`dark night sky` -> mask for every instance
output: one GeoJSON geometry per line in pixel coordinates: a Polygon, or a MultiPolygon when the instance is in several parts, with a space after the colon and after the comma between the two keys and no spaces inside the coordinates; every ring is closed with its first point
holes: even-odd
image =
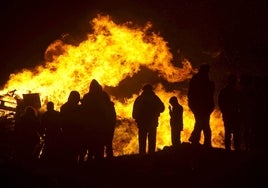
{"type": "Polygon", "coordinates": [[[225,66],[232,69],[248,69],[248,70],[267,73],[266,63],[267,55],[268,34],[267,18],[268,6],[265,0],[259,0],[245,1],[239,0],[235,1],[224,1],[202,0],[198,1],[180,0],[164,1],[142,0],[132,0],[128,1],[118,0],[72,0],[68,1],[50,0],[42,0],[34,2],[29,1],[9,0],[5,0],[0,2],[1,32],[1,55],[0,84],[3,85],[8,79],[9,74],[25,68],[29,68],[37,64],[43,60],[44,51],[50,43],[59,38],[64,33],[68,33],[78,40],[90,29],[88,22],[99,13],[110,14],[115,22],[133,21],[134,24],[140,24],[142,27],[147,21],[151,21],[153,25],[153,30],[160,33],[167,41],[176,58],[176,52],[179,48],[187,58],[191,61],[194,66],[205,61],[211,61],[217,67],[225,66]],[[222,53],[218,59],[214,59],[204,53],[205,52],[221,51],[222,53]]]}

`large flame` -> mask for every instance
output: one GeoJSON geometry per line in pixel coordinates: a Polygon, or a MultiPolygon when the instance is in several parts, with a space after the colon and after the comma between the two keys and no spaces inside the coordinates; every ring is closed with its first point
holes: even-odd
{"type": "MultiPolygon", "coordinates": [[[[48,100],[54,102],[57,109],[66,101],[70,91],[75,90],[79,91],[82,97],[88,90],[89,84],[92,79],[97,79],[104,86],[116,87],[124,80],[132,77],[140,71],[141,67],[145,67],[152,71],[157,73],[158,77],[169,82],[180,82],[185,80],[191,78],[193,70],[189,61],[185,60],[182,63],[182,68],[175,67],[171,62],[173,58],[165,40],[159,35],[149,31],[152,25],[149,23],[142,27],[132,27],[131,23],[119,24],[114,23],[109,16],[103,16],[99,15],[91,21],[93,33],[87,35],[87,39],[76,45],[66,44],[61,40],[57,40],[48,47],[45,53],[45,63],[36,67],[32,70],[23,70],[18,73],[10,75],[10,79],[5,85],[0,93],[4,93],[16,89],[17,94],[21,96],[26,93],[40,93],[41,102],[43,106],[42,109],[48,100]]],[[[138,152],[137,128],[131,116],[133,102],[139,93],[134,93],[131,97],[119,101],[113,96],[111,96],[115,104],[118,122],[115,132],[114,141],[114,150],[116,156],[128,154],[133,154],[138,152]]],[[[184,129],[182,132],[182,141],[187,141],[193,128],[194,122],[193,116],[188,107],[186,96],[178,91],[168,92],[160,82],[156,86],[156,92],[165,104],[166,110],[160,115],[157,137],[157,148],[160,149],[171,144],[169,123],[168,102],[169,98],[174,95],[178,97],[179,101],[184,106],[184,129]]],[[[215,110],[211,117],[211,124],[213,135],[213,146],[222,147],[222,139],[223,127],[219,111],[215,110]]]]}

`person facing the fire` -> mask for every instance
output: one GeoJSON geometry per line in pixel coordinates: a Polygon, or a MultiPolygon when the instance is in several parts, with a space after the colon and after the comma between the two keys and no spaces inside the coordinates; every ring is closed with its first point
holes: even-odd
{"type": "Polygon", "coordinates": [[[155,152],[156,142],[156,136],[158,123],[158,119],[160,115],[164,110],[165,108],[164,104],[161,100],[155,93],[152,86],[153,85],[147,84],[143,87],[142,91],[143,90],[141,94],[135,99],[133,106],[132,116],[135,120],[137,124],[138,128],[139,153],[139,154],[143,155],[146,154],[146,142],[148,137],[148,146],[149,144],[148,150],[149,154],[151,154],[155,152]]]}
{"type": "Polygon", "coordinates": [[[114,102],[110,101],[111,102],[107,101],[107,122],[105,128],[105,147],[106,155],[108,158],[112,158],[114,156],[113,149],[113,140],[116,123],[116,111],[114,106],[114,102]]]}
{"type": "Polygon", "coordinates": [[[39,150],[37,150],[38,146],[40,143],[40,136],[38,130],[40,127],[40,122],[37,116],[37,112],[36,111],[33,107],[29,106],[26,106],[24,114],[17,119],[15,123],[16,146],[17,155],[18,159],[24,160],[28,160],[37,159],[39,150]]]}
{"type": "Polygon", "coordinates": [[[183,129],[183,109],[182,105],[180,105],[176,96],[172,96],[169,101],[170,104],[169,107],[170,120],[171,136],[172,146],[178,146],[180,143],[181,145],[181,132],[183,129]]]}
{"type": "Polygon", "coordinates": [[[63,143],[63,147],[64,157],[67,161],[66,162],[76,163],[80,162],[78,160],[81,149],[81,139],[80,141],[81,135],[80,137],[81,131],[81,107],[79,103],[80,101],[80,94],[78,91],[74,90],[70,92],[67,102],[63,104],[60,108],[60,112],[62,125],[63,143]]]}
{"type": "Polygon", "coordinates": [[[108,157],[113,157],[113,151],[112,144],[115,122],[116,115],[114,105],[111,101],[109,95],[103,90],[101,85],[99,84],[97,80],[93,79],[90,84],[89,88],[89,92],[84,95],[81,102],[82,106],[84,122],[84,130],[85,134],[84,141],[85,148],[88,152],[88,159],[102,159],[104,156],[104,150],[106,146],[106,153],[108,157]]]}
{"type": "Polygon", "coordinates": [[[199,145],[200,138],[201,134],[201,131],[203,131],[204,137],[204,146],[210,148],[211,146],[211,135],[210,120],[210,116],[213,111],[215,107],[214,100],[214,95],[215,87],[214,82],[210,80],[209,75],[210,67],[208,64],[204,64],[200,66],[198,73],[195,74],[191,79],[189,85],[188,92],[187,97],[188,95],[188,103],[189,107],[193,113],[194,114],[195,122],[194,128],[189,139],[190,142],[195,145],[199,145]]]}
{"type": "Polygon", "coordinates": [[[60,121],[60,112],[55,110],[54,107],[54,103],[51,101],[49,101],[46,106],[47,107],[47,111],[42,114],[41,119],[41,126],[44,131],[45,136],[44,139],[45,143],[44,152],[44,158],[49,159],[54,159],[59,157],[61,147],[62,147],[61,143],[62,139],[62,129],[60,121]]]}
{"type": "Polygon", "coordinates": [[[232,74],[228,76],[227,85],[223,88],[220,91],[218,98],[218,104],[220,109],[222,113],[222,118],[223,120],[225,133],[224,138],[225,149],[227,150],[231,150],[231,144],[232,136],[233,134],[234,147],[235,151],[240,149],[240,137],[239,108],[239,95],[238,91],[236,87],[237,79],[236,75],[232,74]]]}
{"type": "Polygon", "coordinates": [[[248,151],[252,149],[253,145],[253,140],[254,136],[253,132],[255,132],[253,127],[257,127],[255,124],[254,111],[256,111],[257,105],[256,100],[254,94],[255,90],[254,85],[254,80],[252,75],[246,74],[242,74],[240,78],[239,86],[240,86],[239,98],[240,106],[240,112],[241,116],[240,120],[241,126],[241,146],[243,150],[247,150],[248,151]]]}

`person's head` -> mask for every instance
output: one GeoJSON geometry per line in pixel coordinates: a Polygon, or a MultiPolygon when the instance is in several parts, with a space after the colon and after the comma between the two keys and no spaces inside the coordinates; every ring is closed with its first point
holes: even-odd
{"type": "Polygon", "coordinates": [[[37,115],[37,113],[35,109],[31,106],[27,106],[25,109],[25,115],[27,116],[36,117],[37,115]]]}
{"type": "Polygon", "coordinates": [[[50,100],[47,104],[47,111],[51,111],[54,110],[54,103],[51,101],[50,100]]]}
{"type": "Polygon", "coordinates": [[[71,91],[68,98],[68,102],[70,102],[74,104],[78,104],[80,100],[80,93],[78,91],[72,90],[74,91],[71,91]]]}
{"type": "Polygon", "coordinates": [[[169,103],[173,106],[179,103],[178,102],[178,101],[176,96],[172,96],[169,100],[169,103]]]}
{"type": "Polygon", "coordinates": [[[144,93],[145,92],[152,92],[153,90],[153,88],[151,84],[145,84],[142,89],[144,93]]]}
{"type": "Polygon", "coordinates": [[[210,65],[208,64],[202,64],[199,68],[199,73],[204,74],[208,74],[210,70],[210,65]]]}
{"type": "Polygon", "coordinates": [[[204,72],[208,73],[210,68],[209,64],[202,64],[199,68],[199,72],[204,72]]]}
{"type": "Polygon", "coordinates": [[[208,64],[202,64],[199,68],[198,74],[200,78],[205,79],[209,79],[209,77],[210,65],[208,64]]]}
{"type": "Polygon", "coordinates": [[[96,79],[93,79],[90,84],[89,89],[90,92],[101,92],[102,91],[102,87],[101,86],[96,79]]]}

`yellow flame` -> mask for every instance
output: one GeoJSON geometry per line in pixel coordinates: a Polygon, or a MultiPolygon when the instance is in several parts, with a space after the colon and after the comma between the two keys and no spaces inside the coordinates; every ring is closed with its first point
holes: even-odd
{"type": "MultiPolygon", "coordinates": [[[[60,40],[57,40],[48,47],[45,53],[45,63],[32,70],[25,69],[18,73],[10,75],[10,78],[0,93],[5,93],[11,90],[17,89],[17,94],[21,96],[26,93],[40,93],[41,102],[43,106],[49,100],[54,102],[57,110],[66,101],[70,91],[75,90],[79,91],[82,97],[88,90],[89,84],[92,79],[97,79],[104,86],[118,86],[120,82],[127,78],[130,78],[140,71],[141,67],[145,67],[157,73],[159,77],[170,82],[179,82],[191,78],[193,70],[189,61],[185,59],[182,63],[182,68],[175,67],[172,63],[173,58],[166,41],[159,35],[149,31],[152,25],[148,23],[143,27],[136,28],[132,26],[130,22],[121,25],[113,22],[109,16],[103,16],[99,15],[91,21],[93,32],[87,35],[87,39],[76,45],[67,44],[60,40]]],[[[137,129],[135,123],[131,117],[133,102],[139,93],[134,93],[131,97],[122,102],[117,100],[112,96],[117,113],[118,120],[118,124],[115,131],[114,144],[115,155],[133,154],[138,152],[137,129]]],[[[194,122],[193,116],[190,111],[187,105],[187,98],[178,91],[171,92],[167,92],[161,84],[157,84],[156,92],[166,105],[166,109],[160,117],[157,138],[157,148],[160,149],[171,144],[170,138],[169,115],[167,106],[169,98],[174,95],[178,97],[180,102],[184,108],[184,129],[182,132],[182,141],[187,141],[192,130],[194,122]]],[[[222,147],[222,121],[219,113],[217,110],[212,114],[211,121],[211,125],[213,132],[213,146],[222,147]]]]}

